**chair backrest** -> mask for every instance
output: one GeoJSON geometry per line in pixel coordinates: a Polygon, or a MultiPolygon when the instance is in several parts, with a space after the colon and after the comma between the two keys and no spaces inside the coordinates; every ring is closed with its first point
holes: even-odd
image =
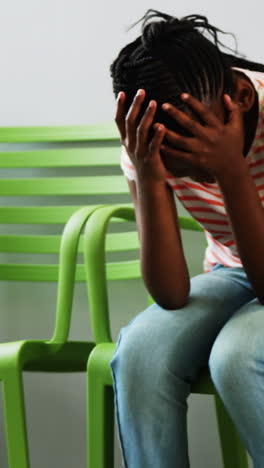
{"type": "MultiPolygon", "coordinates": [[[[43,281],[58,282],[59,273],[63,276],[65,268],[59,272],[59,256],[63,227],[73,213],[80,208],[90,206],[92,210],[98,205],[116,202],[129,202],[128,187],[119,167],[120,144],[118,134],[114,124],[98,124],[100,125],[49,127],[0,128],[0,171],[1,175],[0,192],[0,250],[1,254],[0,271],[0,280],[11,281],[43,281]],[[52,263],[44,257],[51,254],[58,254],[52,263]]],[[[84,282],[85,276],[83,264],[78,264],[74,280],[84,282]]],[[[64,307],[62,294],[57,303],[57,312],[64,307]]],[[[82,236],[77,252],[82,252],[82,236]]],[[[72,294],[68,294],[68,306],[72,301],[72,294]]]]}
{"type": "MultiPolygon", "coordinates": [[[[136,229],[134,208],[130,206],[115,206],[103,207],[92,214],[86,225],[85,232],[84,253],[85,259],[91,319],[94,339],[96,343],[112,342],[112,336],[110,323],[109,308],[108,281],[127,280],[141,278],[141,273],[139,255],[139,239],[136,229]],[[121,224],[122,232],[111,232],[111,221],[116,221],[117,219],[122,220],[124,224],[121,224]],[[109,254],[114,258],[109,259],[109,254]]],[[[203,231],[202,227],[192,218],[183,216],[179,216],[179,222],[182,230],[195,231],[203,231]]],[[[191,251],[193,256],[195,253],[195,241],[192,240],[191,251]]],[[[203,235],[202,243],[205,247],[205,240],[203,235]]]]}

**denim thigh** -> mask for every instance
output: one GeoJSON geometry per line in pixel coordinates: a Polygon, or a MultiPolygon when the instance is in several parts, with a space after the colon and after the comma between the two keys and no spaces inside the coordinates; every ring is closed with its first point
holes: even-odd
{"type": "Polygon", "coordinates": [[[189,395],[191,382],[196,379],[200,369],[208,364],[211,349],[217,336],[226,323],[238,309],[252,300],[255,296],[242,268],[229,268],[218,266],[212,271],[192,278],[189,300],[185,308],[174,310],[166,310],[155,303],[139,314],[125,327],[121,330],[114,355],[111,362],[114,385],[117,421],[124,463],[127,468],[161,468],[189,467],[186,417],[187,409],[186,401],[189,395]]]}
{"type": "Polygon", "coordinates": [[[186,306],[181,309],[173,310],[167,310],[155,303],[132,319],[129,324],[121,329],[111,365],[113,367],[117,354],[124,355],[126,366],[133,361],[142,360],[140,367],[157,366],[160,359],[163,363],[166,358],[170,360],[171,370],[177,372],[184,373],[186,377],[195,378],[198,368],[207,364],[211,348],[220,330],[233,314],[245,304],[254,299],[255,295],[248,281],[245,271],[241,268],[230,268],[217,265],[215,269],[208,273],[201,274],[192,278],[189,300],[186,306]]]}

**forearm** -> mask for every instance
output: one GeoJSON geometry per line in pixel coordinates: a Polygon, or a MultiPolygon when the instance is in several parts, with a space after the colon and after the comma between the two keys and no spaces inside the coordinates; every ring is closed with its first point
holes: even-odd
{"type": "Polygon", "coordinates": [[[166,182],[159,183],[137,180],[137,187],[138,211],[137,215],[140,228],[141,260],[142,274],[147,288],[155,301],[165,308],[171,309],[183,307],[186,303],[189,293],[189,275],[182,247],[180,233],[177,216],[176,206],[171,191],[166,182]]]}
{"type": "Polygon", "coordinates": [[[247,163],[244,159],[239,169],[233,174],[227,173],[218,182],[222,192],[227,212],[229,217],[241,260],[250,282],[260,302],[264,304],[264,211],[252,177],[249,172],[247,163]]]}

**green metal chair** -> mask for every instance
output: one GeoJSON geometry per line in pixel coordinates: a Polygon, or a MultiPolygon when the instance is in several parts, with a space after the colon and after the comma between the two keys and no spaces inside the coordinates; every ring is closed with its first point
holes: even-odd
{"type": "MultiPolygon", "coordinates": [[[[88,468],[113,468],[114,464],[113,445],[114,423],[114,409],[112,383],[112,378],[109,364],[115,348],[111,335],[110,326],[108,292],[107,282],[111,280],[123,280],[141,277],[139,259],[115,262],[106,262],[106,252],[135,251],[139,248],[137,232],[108,233],[107,229],[111,221],[118,218],[130,222],[134,221],[134,211],[132,207],[113,206],[111,207],[104,207],[94,212],[87,222],[84,235],[86,274],[89,291],[90,310],[93,333],[96,345],[89,357],[87,367],[87,385],[88,389],[87,410],[88,432],[88,468]]],[[[222,452],[224,468],[248,468],[247,455],[235,428],[211,380],[207,366],[192,387],[192,393],[214,395],[222,452]]],[[[180,217],[181,229],[201,231],[201,227],[191,218],[180,217]]]]}
{"type": "MultiPolygon", "coordinates": [[[[97,207],[105,204],[105,199],[109,200],[109,196],[127,193],[126,184],[114,175],[110,176],[95,172],[97,167],[103,169],[118,166],[119,142],[113,125],[101,125],[62,127],[0,128],[0,171],[1,175],[0,194],[5,203],[0,208],[1,233],[0,238],[0,251],[6,258],[11,254],[27,253],[33,260],[35,254],[59,254],[58,264],[0,263],[0,280],[7,281],[58,282],[54,333],[50,339],[38,340],[24,340],[0,344],[0,378],[3,388],[6,434],[9,468],[30,468],[27,436],[22,371],[73,372],[86,371],[87,358],[94,346],[94,342],[68,341],[74,289],[74,282],[85,282],[84,264],[76,265],[78,253],[82,252],[82,240],[81,231],[88,218],[97,207]],[[37,235],[31,229],[31,234],[20,234],[22,225],[27,225],[27,233],[30,227],[58,225],[65,226],[62,235],[37,235]],[[70,206],[67,200],[67,196],[75,197],[82,196],[83,200],[70,206]],[[71,174],[64,177],[58,175],[61,170],[69,172],[70,168],[71,174]],[[29,168],[35,175],[27,177],[25,173],[29,168]],[[81,176],[72,176],[72,171],[81,171],[81,176]],[[56,197],[54,206],[50,201],[52,196],[56,197]],[[88,202],[96,200],[96,204],[92,203],[88,206],[88,202]]],[[[9,310],[10,320],[13,312],[9,310]]]]}

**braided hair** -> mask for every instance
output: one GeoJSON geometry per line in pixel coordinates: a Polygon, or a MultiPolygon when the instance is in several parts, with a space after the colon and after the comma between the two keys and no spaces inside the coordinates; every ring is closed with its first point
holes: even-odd
{"type": "Polygon", "coordinates": [[[146,96],[138,119],[141,118],[150,100],[155,99],[158,104],[154,122],[163,122],[167,127],[186,135],[186,130],[180,128],[161,108],[162,102],[169,102],[183,111],[187,109],[186,105],[180,98],[181,92],[188,92],[201,101],[209,103],[221,93],[227,93],[233,97],[235,88],[235,75],[231,68],[235,67],[264,72],[264,65],[249,61],[244,58],[223,52],[219,49],[219,45],[223,46],[218,37],[219,32],[226,34],[221,30],[210,24],[205,16],[197,15],[186,16],[180,19],[151,9],[133,26],[143,20],[140,36],[123,48],[110,67],[110,71],[113,82],[113,90],[116,97],[121,90],[126,92],[126,113],[129,108],[136,92],[140,87],[146,90],[146,96]],[[209,40],[205,37],[204,32],[211,36],[209,40]],[[212,36],[214,43],[210,40],[212,36]],[[202,32],[198,31],[202,27],[202,32]]]}

